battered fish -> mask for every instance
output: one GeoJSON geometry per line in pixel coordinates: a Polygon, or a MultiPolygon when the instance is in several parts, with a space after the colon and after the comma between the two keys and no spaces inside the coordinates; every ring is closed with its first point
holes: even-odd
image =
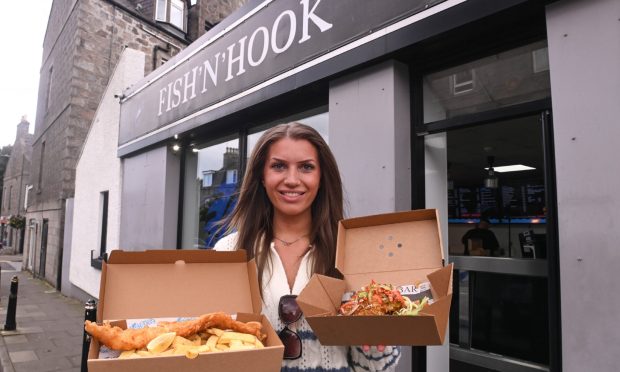
{"type": "Polygon", "coordinates": [[[210,328],[230,329],[237,332],[252,334],[262,341],[266,337],[261,332],[262,325],[258,322],[249,322],[245,323],[234,320],[230,315],[222,312],[217,312],[203,315],[193,320],[177,322],[159,322],[156,327],[147,327],[139,329],[124,329],[105,323],[102,325],[85,320],[85,330],[102,344],[111,349],[124,351],[142,349],[153,339],[162,333],[175,332],[179,336],[187,338],[197,333],[205,331],[210,328]]]}

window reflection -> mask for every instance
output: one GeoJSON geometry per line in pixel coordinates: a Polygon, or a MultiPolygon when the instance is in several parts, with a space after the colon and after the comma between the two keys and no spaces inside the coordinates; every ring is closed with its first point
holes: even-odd
{"type": "Polygon", "coordinates": [[[196,151],[196,178],[199,189],[197,197],[199,205],[195,236],[193,243],[193,248],[211,248],[223,234],[217,222],[232,211],[237,200],[237,193],[239,185],[239,179],[238,174],[240,165],[239,152],[239,139],[229,141],[203,148],[196,151]]]}
{"type": "Polygon", "coordinates": [[[548,54],[546,41],[541,41],[437,72],[425,75],[423,79],[424,111],[424,123],[428,123],[460,116],[542,99],[550,96],[550,83],[548,54]]]}

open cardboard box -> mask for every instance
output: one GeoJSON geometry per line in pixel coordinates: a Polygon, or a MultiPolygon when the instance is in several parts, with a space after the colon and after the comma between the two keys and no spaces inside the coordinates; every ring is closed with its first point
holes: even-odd
{"type": "Polygon", "coordinates": [[[323,345],[441,345],[445,337],[452,295],[452,265],[444,267],[443,251],[437,211],[433,209],[426,209],[362,217],[343,220],[339,224],[337,244],[336,266],[344,276],[344,281],[321,275],[313,275],[309,283],[296,299],[311,327],[323,345]],[[425,306],[418,316],[339,316],[338,312],[344,292],[355,291],[369,284],[373,278],[376,282],[401,286],[430,281],[434,303],[425,306]]]}
{"type": "Polygon", "coordinates": [[[140,252],[113,251],[102,268],[100,292],[97,316],[97,321],[107,320],[114,321],[119,320],[122,326],[124,319],[133,319],[175,317],[192,317],[212,312],[221,311],[236,315],[239,321],[260,321],[263,326],[262,331],[268,336],[264,342],[265,348],[259,349],[200,354],[194,359],[189,359],[182,355],[147,357],[131,359],[98,359],[100,345],[94,338],[90,345],[88,365],[89,372],[117,371],[173,371],[177,372],[190,371],[242,371],[251,366],[253,371],[280,371],[284,347],[267,319],[261,313],[261,301],[254,261],[248,262],[244,251],[222,252],[199,250],[155,250],[140,252]]]}

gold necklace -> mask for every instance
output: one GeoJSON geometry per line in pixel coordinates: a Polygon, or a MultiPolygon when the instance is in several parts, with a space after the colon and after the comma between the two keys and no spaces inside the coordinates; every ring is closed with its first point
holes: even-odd
{"type": "Polygon", "coordinates": [[[303,238],[307,236],[308,235],[303,235],[294,240],[289,242],[289,241],[284,240],[275,236],[273,237],[277,240],[283,243],[285,247],[292,246],[290,245],[294,244],[299,241],[303,238]]]}
{"type": "MultiPolygon", "coordinates": [[[[301,255],[295,256],[297,261],[301,260],[314,246],[313,244],[309,243],[307,247],[304,250],[301,255]]],[[[274,248],[278,251],[278,248],[282,249],[282,247],[278,247],[278,245],[274,242],[272,242],[274,248]]]]}

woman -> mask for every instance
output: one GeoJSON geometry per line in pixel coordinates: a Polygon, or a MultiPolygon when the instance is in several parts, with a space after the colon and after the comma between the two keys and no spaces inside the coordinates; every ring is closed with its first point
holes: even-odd
{"type": "Polygon", "coordinates": [[[330,347],[321,345],[303,316],[294,299],[306,285],[314,272],[337,277],[334,265],[338,221],[343,218],[343,203],[342,184],[334,156],[320,134],[310,127],[299,123],[277,125],[266,131],[257,142],[249,161],[237,204],[227,221],[229,232],[236,231],[220,240],[215,246],[216,250],[246,249],[250,258],[256,258],[258,276],[263,302],[263,311],[279,334],[285,346],[285,358],[281,371],[347,371],[352,370],[369,371],[384,371],[393,370],[400,356],[399,348],[395,347],[330,347]]]}

